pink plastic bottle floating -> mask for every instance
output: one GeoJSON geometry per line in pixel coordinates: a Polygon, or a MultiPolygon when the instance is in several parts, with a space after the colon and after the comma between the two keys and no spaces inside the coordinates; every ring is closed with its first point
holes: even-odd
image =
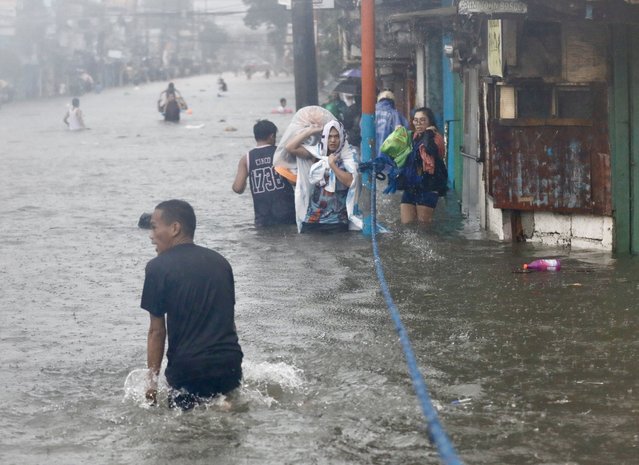
{"type": "Polygon", "coordinates": [[[559,271],[561,267],[560,259],[538,259],[526,264],[522,265],[524,270],[547,271],[559,271]]]}

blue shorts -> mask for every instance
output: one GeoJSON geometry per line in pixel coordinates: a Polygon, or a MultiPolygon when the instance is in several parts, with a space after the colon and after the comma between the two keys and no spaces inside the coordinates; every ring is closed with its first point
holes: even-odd
{"type": "Polygon", "coordinates": [[[401,203],[428,207],[432,208],[436,208],[439,196],[437,192],[427,192],[419,190],[405,190],[402,196],[401,203]]]}

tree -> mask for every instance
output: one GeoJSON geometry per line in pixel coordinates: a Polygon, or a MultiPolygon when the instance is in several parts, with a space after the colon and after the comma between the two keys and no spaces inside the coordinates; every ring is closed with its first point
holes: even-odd
{"type": "Polygon", "coordinates": [[[336,11],[326,10],[325,11],[319,10],[317,15],[318,23],[318,42],[317,47],[319,51],[318,62],[318,74],[321,81],[324,81],[332,77],[337,77],[342,70],[344,65],[339,38],[338,22],[340,17],[340,13],[336,11]]]}
{"type": "Polygon", "coordinates": [[[221,45],[227,43],[229,38],[226,30],[222,28],[214,22],[210,21],[205,24],[200,34],[200,38],[203,54],[206,59],[213,60],[215,59],[222,48],[221,45]]]}
{"type": "Polygon", "coordinates": [[[266,26],[268,30],[268,38],[269,44],[274,48],[278,61],[283,59],[288,25],[291,19],[290,12],[286,10],[285,6],[278,3],[278,0],[242,0],[249,7],[244,20],[245,25],[252,29],[256,29],[262,26],[266,26]]]}

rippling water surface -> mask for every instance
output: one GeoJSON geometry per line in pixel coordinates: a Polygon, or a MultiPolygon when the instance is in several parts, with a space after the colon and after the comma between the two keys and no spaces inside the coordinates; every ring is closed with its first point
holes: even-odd
{"type": "MultiPolygon", "coordinates": [[[[239,156],[252,146],[252,126],[257,118],[271,117],[283,133],[290,116],[268,114],[282,96],[293,102],[293,82],[284,78],[246,80],[225,75],[230,91],[226,97],[216,98],[216,75],[176,81],[194,112],[176,126],[159,122],[153,105],[164,84],[112,90],[80,98],[90,131],[68,134],[61,123],[67,99],[20,102],[0,108],[0,432],[1,464],[146,463],[285,464],[438,464],[437,454],[428,444],[397,337],[380,294],[368,239],[361,235],[300,236],[290,227],[257,232],[253,227],[250,195],[236,196],[230,189],[239,156]],[[197,242],[225,254],[234,268],[237,291],[237,325],[245,357],[245,383],[231,403],[215,402],[185,414],[164,408],[147,408],[142,400],[148,315],[138,307],[145,263],[155,255],[146,231],[136,228],[139,215],[167,198],[183,198],[193,203],[198,219],[197,242]]],[[[636,464],[639,453],[639,353],[636,298],[639,286],[636,260],[595,253],[502,244],[466,229],[452,196],[438,209],[435,225],[425,230],[398,226],[398,198],[380,196],[380,217],[392,232],[378,238],[386,274],[443,424],[467,464],[636,464]],[[565,268],[559,273],[513,274],[523,262],[541,256],[560,257],[565,268]]]]}

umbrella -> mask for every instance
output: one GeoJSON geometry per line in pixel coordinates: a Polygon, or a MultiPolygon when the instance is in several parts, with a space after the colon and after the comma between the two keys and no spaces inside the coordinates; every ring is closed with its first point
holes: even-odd
{"type": "Polygon", "coordinates": [[[361,80],[361,69],[349,69],[345,71],[339,76],[346,78],[360,78],[361,80]]]}
{"type": "Polygon", "coordinates": [[[332,90],[332,92],[336,92],[348,94],[361,94],[361,79],[352,77],[348,77],[339,81],[332,90]]]}

